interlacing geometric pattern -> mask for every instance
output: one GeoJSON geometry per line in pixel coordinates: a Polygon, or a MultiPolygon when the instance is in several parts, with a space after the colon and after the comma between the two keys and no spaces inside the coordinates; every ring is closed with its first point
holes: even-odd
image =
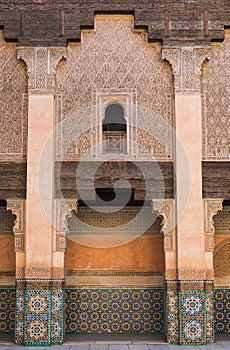
{"type": "Polygon", "coordinates": [[[66,307],[66,332],[69,333],[146,333],[164,333],[164,293],[163,289],[156,288],[145,288],[141,289],[133,288],[92,288],[88,289],[84,288],[81,289],[71,288],[66,290],[66,295],[65,299],[66,307]]]}
{"type": "MultiPolygon", "coordinates": [[[[151,114],[155,113],[172,125],[173,121],[173,89],[172,74],[169,65],[161,61],[161,45],[147,43],[147,33],[134,31],[133,19],[129,17],[120,18],[115,16],[103,18],[95,18],[94,30],[82,31],[82,40],[80,44],[72,43],[68,45],[68,51],[67,60],[59,62],[57,73],[57,93],[60,97],[57,103],[57,123],[78,111],[76,118],[77,125],[85,126],[85,130],[94,127],[96,115],[91,118],[84,114],[83,110],[98,104],[97,95],[102,90],[111,96],[116,100],[116,94],[120,103],[123,94],[128,93],[137,96],[136,105],[144,110],[137,118],[137,124],[140,128],[146,127],[141,133],[133,134],[133,139],[151,154],[155,155],[156,159],[169,159],[168,153],[172,145],[172,136],[169,128],[163,128],[151,114]],[[158,133],[158,141],[151,137],[149,119],[154,128],[158,133]]],[[[69,149],[66,156],[68,160],[75,160],[85,154],[89,148],[96,145],[97,133],[90,134],[85,131],[81,136],[69,149]]],[[[59,138],[60,143],[64,142],[64,138],[59,138]]]]}
{"type": "Polygon", "coordinates": [[[16,311],[16,322],[15,341],[17,344],[36,345],[42,345],[59,344],[63,343],[64,337],[64,291],[60,289],[54,289],[52,290],[17,290],[16,311]]]}
{"type": "Polygon", "coordinates": [[[179,295],[180,305],[180,322],[181,326],[180,339],[180,344],[195,344],[197,343],[202,344],[206,344],[205,328],[204,330],[205,324],[205,291],[180,291],[179,295]]]}
{"type": "Polygon", "coordinates": [[[51,343],[54,344],[59,344],[63,342],[64,340],[64,290],[59,289],[55,289],[53,290],[52,291],[52,303],[51,316],[52,320],[51,331],[51,343]]]}
{"type": "Polygon", "coordinates": [[[5,288],[1,287],[0,290],[0,333],[13,333],[15,328],[15,288],[5,288]]]}
{"type": "Polygon", "coordinates": [[[166,314],[167,336],[167,342],[172,344],[176,344],[178,343],[179,335],[179,322],[178,301],[178,292],[173,290],[168,290],[166,296],[166,314]]]}
{"type": "Polygon", "coordinates": [[[25,297],[25,344],[49,344],[50,342],[49,336],[50,332],[50,314],[49,310],[51,302],[51,298],[50,291],[33,291],[27,290],[25,297]]]}
{"type": "Polygon", "coordinates": [[[219,288],[214,290],[214,317],[215,323],[214,321],[215,328],[215,332],[218,333],[230,333],[230,289],[223,288],[219,288]]]}
{"type": "Polygon", "coordinates": [[[213,291],[206,291],[206,343],[213,343],[214,341],[214,306],[213,301],[214,303],[213,295],[213,291]]]}

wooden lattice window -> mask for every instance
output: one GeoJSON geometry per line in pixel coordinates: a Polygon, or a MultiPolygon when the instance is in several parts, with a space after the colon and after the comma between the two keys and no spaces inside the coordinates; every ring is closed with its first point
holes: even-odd
{"type": "Polygon", "coordinates": [[[104,152],[115,153],[127,153],[127,127],[126,120],[124,116],[124,108],[119,104],[115,103],[110,105],[106,108],[105,117],[103,121],[103,146],[104,152]]]}

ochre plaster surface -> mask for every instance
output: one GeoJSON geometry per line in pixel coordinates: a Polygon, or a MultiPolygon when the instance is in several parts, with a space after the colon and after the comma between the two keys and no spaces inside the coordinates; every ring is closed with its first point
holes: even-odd
{"type": "Polygon", "coordinates": [[[151,237],[143,234],[141,237],[125,245],[113,248],[91,248],[80,245],[68,239],[67,247],[66,262],[66,270],[117,270],[148,271],[160,271],[164,270],[164,256],[162,238],[161,236],[157,236],[151,237]]]}
{"type": "Polygon", "coordinates": [[[7,235],[2,235],[4,236],[0,236],[0,252],[1,256],[0,261],[0,271],[14,270],[15,268],[15,261],[14,242],[14,237],[12,234],[11,236],[7,235]]]}

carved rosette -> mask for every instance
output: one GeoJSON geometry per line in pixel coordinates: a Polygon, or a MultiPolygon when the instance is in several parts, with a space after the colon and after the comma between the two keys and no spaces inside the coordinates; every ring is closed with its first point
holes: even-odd
{"type": "Polygon", "coordinates": [[[13,229],[15,236],[15,251],[24,251],[24,202],[26,201],[19,199],[7,199],[7,210],[11,210],[12,214],[16,216],[16,218],[13,229]]]}
{"type": "Polygon", "coordinates": [[[217,212],[222,210],[222,207],[223,199],[204,199],[204,203],[205,221],[205,247],[206,251],[213,252],[214,250],[214,236],[215,230],[213,218],[217,213],[217,212]]]}
{"type": "Polygon", "coordinates": [[[53,48],[39,47],[33,48],[29,47],[27,48],[17,48],[17,58],[21,59],[25,62],[27,67],[28,81],[28,92],[32,94],[38,94],[51,93],[51,94],[55,92],[56,84],[56,69],[58,64],[61,59],[66,58],[67,51],[66,48],[53,48]]]}
{"type": "Polygon", "coordinates": [[[159,215],[163,217],[163,219],[161,225],[161,232],[163,233],[164,239],[164,251],[170,251],[174,250],[174,243],[173,245],[174,239],[173,234],[174,230],[174,226],[175,202],[173,199],[167,199],[165,200],[152,200],[152,208],[153,212],[157,212],[159,215]]]}
{"type": "Polygon", "coordinates": [[[200,93],[200,84],[201,68],[204,61],[208,59],[209,61],[211,54],[211,49],[208,47],[182,47],[163,47],[162,52],[162,60],[168,61],[171,65],[174,76],[175,86],[175,92],[179,94],[200,93]]]}
{"type": "Polygon", "coordinates": [[[65,251],[66,247],[66,235],[69,231],[68,226],[68,218],[70,218],[73,212],[77,213],[78,209],[78,202],[77,200],[67,199],[68,200],[61,199],[57,199],[56,202],[56,227],[57,231],[56,238],[56,247],[57,251],[65,251]]]}

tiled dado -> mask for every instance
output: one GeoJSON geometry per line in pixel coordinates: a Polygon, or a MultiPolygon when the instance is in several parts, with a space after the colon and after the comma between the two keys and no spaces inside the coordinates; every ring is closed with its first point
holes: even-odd
{"type": "Polygon", "coordinates": [[[0,290],[0,333],[14,333],[15,327],[15,288],[13,287],[1,287],[0,290]]]}
{"type": "Polygon", "coordinates": [[[66,316],[66,332],[69,333],[143,333],[164,333],[164,290],[157,288],[69,288],[65,290],[66,316]]]}
{"type": "Polygon", "coordinates": [[[52,288],[48,289],[36,289],[32,290],[28,289],[16,289],[16,317],[15,340],[16,344],[35,345],[42,345],[59,344],[63,343],[64,337],[64,293],[63,289],[52,288]]]}
{"type": "Polygon", "coordinates": [[[213,291],[197,290],[168,290],[166,293],[166,330],[167,342],[174,344],[203,344],[212,343],[214,340],[214,328],[213,321],[214,323],[213,310],[213,291]]]}
{"type": "Polygon", "coordinates": [[[214,342],[213,319],[213,294],[211,291],[191,290],[184,291],[179,291],[179,304],[180,328],[180,344],[205,344],[214,342]]]}
{"type": "Polygon", "coordinates": [[[214,290],[214,317],[215,323],[214,321],[215,328],[215,332],[218,333],[230,333],[230,289],[229,289],[222,287],[224,288],[219,288],[214,290]]]}

